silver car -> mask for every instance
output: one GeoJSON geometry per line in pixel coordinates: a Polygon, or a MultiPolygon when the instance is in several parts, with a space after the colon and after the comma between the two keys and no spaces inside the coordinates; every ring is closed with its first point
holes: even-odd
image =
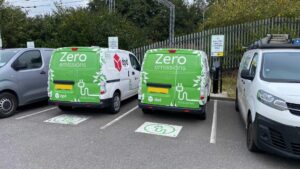
{"type": "Polygon", "coordinates": [[[0,118],[8,117],[14,114],[18,106],[20,106],[47,99],[47,85],[48,71],[49,63],[53,49],[41,48],[18,48],[14,49],[10,49],[0,50],[0,118]]]}

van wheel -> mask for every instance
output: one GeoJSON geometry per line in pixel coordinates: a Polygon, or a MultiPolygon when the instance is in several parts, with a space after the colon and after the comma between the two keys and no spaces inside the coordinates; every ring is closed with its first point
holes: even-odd
{"type": "Polygon", "coordinates": [[[3,118],[11,116],[14,114],[17,108],[17,100],[15,96],[13,94],[5,92],[6,93],[1,93],[0,96],[0,118],[3,118]]]}
{"type": "Polygon", "coordinates": [[[113,96],[112,103],[110,109],[110,113],[115,114],[119,112],[120,110],[121,103],[120,94],[116,92],[115,92],[113,96]]]}
{"type": "Polygon", "coordinates": [[[73,110],[72,107],[68,106],[58,106],[58,108],[62,111],[69,111],[73,110]]]}
{"type": "Polygon", "coordinates": [[[206,103],[204,106],[204,109],[202,113],[196,115],[197,117],[197,119],[202,120],[206,120],[206,103]]]}
{"type": "Polygon", "coordinates": [[[238,90],[236,88],[236,94],[235,105],[235,109],[238,113],[239,111],[238,98],[238,90]]]}
{"type": "Polygon", "coordinates": [[[152,113],[152,110],[150,109],[144,109],[146,108],[142,109],[142,111],[144,114],[148,114],[152,113]]]}
{"type": "Polygon", "coordinates": [[[248,117],[247,132],[247,147],[250,152],[258,152],[259,150],[256,145],[254,141],[253,130],[253,123],[251,121],[251,116],[248,117]]]}

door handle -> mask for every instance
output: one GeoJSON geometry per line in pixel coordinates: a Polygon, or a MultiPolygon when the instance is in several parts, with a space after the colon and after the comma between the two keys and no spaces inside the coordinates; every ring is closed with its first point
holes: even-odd
{"type": "Polygon", "coordinates": [[[128,73],[128,78],[130,75],[129,74],[129,70],[128,73]]]}
{"type": "Polygon", "coordinates": [[[41,71],[40,74],[46,74],[46,72],[45,71],[41,71]]]}

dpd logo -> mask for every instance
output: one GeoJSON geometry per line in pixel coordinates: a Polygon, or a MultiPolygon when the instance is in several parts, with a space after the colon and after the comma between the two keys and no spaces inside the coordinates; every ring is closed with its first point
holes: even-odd
{"type": "Polygon", "coordinates": [[[120,72],[122,68],[122,65],[120,57],[116,54],[114,56],[114,60],[115,68],[120,72]]]}

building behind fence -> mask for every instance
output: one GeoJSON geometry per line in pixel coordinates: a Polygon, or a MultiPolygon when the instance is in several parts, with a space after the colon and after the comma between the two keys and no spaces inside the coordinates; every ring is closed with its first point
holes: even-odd
{"type": "MultiPolygon", "coordinates": [[[[300,37],[300,18],[285,18],[277,17],[273,18],[251,22],[235,25],[223,27],[216,28],[200,32],[177,37],[174,39],[174,43],[172,47],[179,48],[194,49],[201,50],[205,51],[210,56],[211,35],[221,34],[225,35],[225,56],[223,59],[223,69],[227,70],[230,69],[234,69],[238,68],[239,63],[243,53],[246,47],[255,41],[264,37],[268,34],[276,34],[287,33],[294,37],[300,37]]],[[[169,47],[169,40],[159,42],[155,43],[145,46],[134,49],[132,51],[139,59],[142,63],[145,52],[150,49],[161,48],[165,48],[169,47]]]]}

